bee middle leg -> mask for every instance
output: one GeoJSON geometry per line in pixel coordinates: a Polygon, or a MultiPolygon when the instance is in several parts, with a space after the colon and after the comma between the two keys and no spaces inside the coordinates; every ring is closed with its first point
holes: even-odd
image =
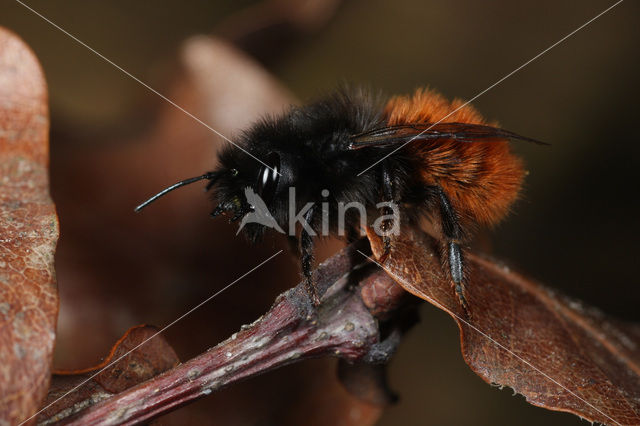
{"type": "Polygon", "coordinates": [[[463,232],[457,214],[444,190],[437,186],[436,190],[440,206],[440,212],[442,231],[446,240],[447,248],[447,256],[451,277],[454,283],[456,293],[462,306],[466,313],[468,313],[468,305],[464,293],[464,258],[460,244],[463,237],[463,232]]]}

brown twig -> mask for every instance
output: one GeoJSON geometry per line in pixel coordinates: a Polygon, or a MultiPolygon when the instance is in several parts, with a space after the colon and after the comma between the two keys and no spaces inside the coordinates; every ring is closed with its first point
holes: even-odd
{"type": "MultiPolygon", "coordinates": [[[[413,323],[412,309],[404,311],[396,309],[406,300],[404,291],[398,291],[397,285],[385,272],[368,262],[356,250],[367,246],[363,241],[342,251],[320,266],[316,273],[319,290],[325,293],[318,308],[312,305],[302,284],[280,295],[268,313],[215,347],[193,359],[165,373],[77,413],[66,421],[70,424],[107,424],[111,425],[134,424],[151,419],[230,384],[300,360],[323,356],[337,356],[351,363],[361,361],[371,364],[384,363],[394,353],[403,331],[413,323]],[[387,337],[381,341],[381,325],[387,337]],[[399,313],[390,320],[389,313],[393,311],[399,313]],[[395,303],[389,299],[390,295],[396,298],[395,303]]],[[[351,368],[341,365],[341,377],[351,392],[360,394],[361,398],[376,404],[385,404],[391,399],[377,368],[351,368]]]]}

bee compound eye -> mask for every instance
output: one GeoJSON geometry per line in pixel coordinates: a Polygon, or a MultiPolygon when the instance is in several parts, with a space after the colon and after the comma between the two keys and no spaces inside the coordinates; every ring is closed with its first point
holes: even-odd
{"type": "Polygon", "coordinates": [[[274,197],[277,187],[280,170],[280,158],[278,154],[273,152],[267,156],[266,161],[267,166],[261,168],[257,178],[257,184],[256,186],[258,195],[262,198],[265,203],[269,203],[274,197]]]}

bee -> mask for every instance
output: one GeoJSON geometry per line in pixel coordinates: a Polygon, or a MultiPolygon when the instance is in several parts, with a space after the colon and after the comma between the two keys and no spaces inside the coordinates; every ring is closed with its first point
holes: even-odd
{"type": "Polygon", "coordinates": [[[288,230],[293,249],[298,253],[307,288],[314,303],[320,303],[312,278],[314,242],[321,228],[331,234],[352,239],[362,231],[362,211],[344,210],[345,204],[356,203],[364,207],[367,218],[366,226],[371,226],[370,215],[384,217],[381,226],[386,256],[391,248],[389,231],[401,222],[415,227],[422,218],[426,218],[439,230],[443,254],[443,267],[447,270],[461,304],[466,308],[464,293],[465,268],[463,248],[473,227],[494,225],[505,216],[518,196],[525,173],[521,159],[511,152],[509,140],[539,141],[518,135],[486,122],[474,107],[459,100],[449,101],[434,91],[420,88],[413,95],[392,97],[384,106],[366,91],[341,88],[329,95],[305,106],[294,106],[280,116],[263,118],[241,134],[235,146],[226,146],[220,153],[216,170],[179,182],[165,189],[137,207],[136,211],[176,188],[202,180],[208,180],[206,191],[213,190],[212,198],[216,204],[211,217],[229,213],[231,222],[243,219],[241,230],[252,241],[258,241],[268,226],[244,220],[257,209],[254,200],[259,197],[268,209],[274,227],[288,230]],[[299,232],[291,227],[293,215],[303,219],[299,232]],[[342,206],[343,222],[334,219],[342,206]],[[399,215],[390,210],[390,205],[398,206],[399,215]],[[296,189],[292,207],[291,189],[296,189]]]}

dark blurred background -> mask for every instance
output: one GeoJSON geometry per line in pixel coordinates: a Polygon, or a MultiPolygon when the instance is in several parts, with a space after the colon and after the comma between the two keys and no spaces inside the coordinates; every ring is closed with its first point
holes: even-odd
{"type": "MultiPolygon", "coordinates": [[[[290,99],[303,101],[330,90],[343,80],[366,84],[389,96],[427,85],[450,97],[470,98],[614,3],[603,0],[515,2],[503,0],[399,1],[213,1],[99,2],[30,0],[27,4],[136,76],[194,111],[210,111],[203,119],[230,137],[261,111],[279,111],[290,99]],[[228,42],[251,57],[247,65],[265,73],[256,78],[267,81],[272,102],[254,98],[252,83],[239,77],[218,98],[221,110],[198,104],[193,89],[219,81],[182,83],[197,61],[183,43],[194,35],[211,35],[228,42]],[[234,104],[232,119],[220,118],[226,111],[224,101],[234,104]]],[[[96,362],[128,327],[142,322],[163,326],[273,253],[282,242],[268,239],[262,247],[252,247],[234,239],[235,226],[207,221],[208,205],[198,188],[191,188],[137,217],[130,209],[160,187],[210,168],[220,139],[16,2],[2,0],[0,24],[16,32],[33,48],[44,68],[50,89],[52,191],[60,215],[62,236],[56,261],[61,302],[56,362],[59,367],[82,367],[96,362]],[[166,138],[165,151],[149,147],[166,138]]],[[[513,131],[551,143],[551,147],[515,144],[530,170],[523,197],[508,220],[493,231],[478,235],[477,245],[535,279],[625,320],[640,321],[640,288],[637,273],[639,229],[637,191],[640,148],[638,129],[640,4],[628,0],[473,102],[484,116],[513,131]]],[[[380,424],[488,425],[493,424],[580,424],[576,417],[532,407],[520,397],[490,387],[472,373],[461,359],[457,326],[442,312],[426,304],[421,310],[422,322],[407,336],[390,367],[390,380],[401,401],[385,411],[380,424]]],[[[161,419],[159,423],[279,424],[289,421],[283,412],[295,406],[300,394],[318,392],[313,372],[333,369],[333,361],[320,360],[286,368],[232,387],[161,419]]],[[[165,333],[183,360],[202,352],[263,312],[279,292],[297,283],[296,261],[283,255],[165,333]]],[[[337,245],[327,244],[321,255],[327,257],[337,245]]]]}

